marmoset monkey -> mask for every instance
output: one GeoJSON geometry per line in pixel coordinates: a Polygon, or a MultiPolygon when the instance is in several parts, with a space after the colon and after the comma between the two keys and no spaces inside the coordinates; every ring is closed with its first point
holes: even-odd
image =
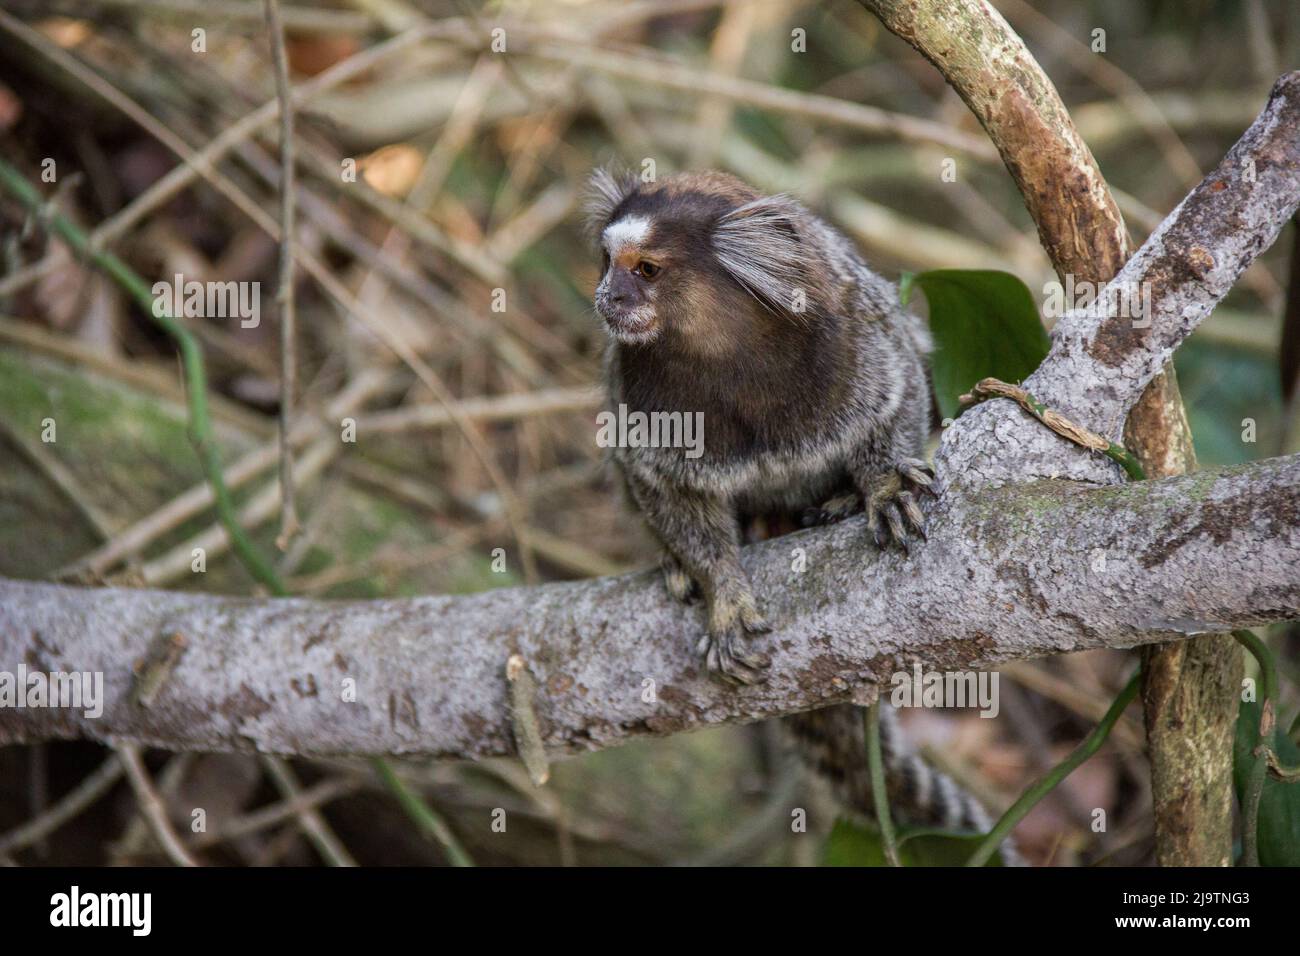
{"type": "MultiPolygon", "coordinates": [[[[588,215],[602,255],[602,274],[593,298],[610,333],[605,367],[610,407],[644,415],[703,413],[703,449],[630,444],[612,450],[630,495],[662,546],[667,589],[681,601],[703,596],[708,620],[699,647],[709,672],[740,685],[761,680],[769,659],[741,641],[769,629],[738,560],[742,527],[752,517],[786,514],[833,521],[865,506],[867,525],[879,545],[907,548],[910,536],[923,536],[924,520],[917,495],[931,489],[932,476],[922,459],[931,408],[924,358],[931,345],[923,321],[900,308],[896,287],[870,270],[846,237],[789,197],[761,195],[733,176],[714,172],[677,175],[649,184],[601,170],[591,176],[588,215]]],[[[882,708],[882,739],[890,801],[913,823],[983,832],[991,823],[981,804],[902,745],[892,708],[882,708]]],[[[835,784],[844,803],[863,814],[873,812],[861,710],[846,704],[785,718],[805,758],[835,784]]],[[[1002,848],[1004,862],[1020,862],[1009,840],[1002,848]]]]}
{"type": "Polygon", "coordinates": [[[739,684],[760,680],[768,658],[742,645],[743,637],[769,630],[739,562],[740,528],[752,516],[809,513],[824,521],[844,517],[864,502],[868,524],[878,543],[907,547],[908,535],[923,535],[923,517],[916,494],[930,489],[931,476],[921,458],[931,410],[923,358],[930,346],[925,325],[900,307],[895,286],[869,270],[848,239],[789,197],[764,197],[733,176],[713,172],[677,175],[650,184],[600,171],[592,176],[588,214],[599,241],[603,267],[594,302],[610,331],[606,370],[610,404],[645,413],[703,413],[703,453],[690,458],[678,447],[619,447],[612,452],[631,496],[664,549],[663,565],[668,591],[684,601],[699,593],[707,605],[707,631],[699,645],[709,672],[739,684]]]}

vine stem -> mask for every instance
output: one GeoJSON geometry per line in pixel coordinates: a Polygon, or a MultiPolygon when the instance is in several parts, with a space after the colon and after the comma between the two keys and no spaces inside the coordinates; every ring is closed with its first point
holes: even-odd
{"type": "Polygon", "coordinates": [[[411,819],[415,821],[426,834],[431,837],[442,847],[453,866],[462,867],[473,867],[474,863],[440,815],[433,811],[409,785],[398,776],[387,761],[381,758],[373,758],[372,765],[378,777],[396,798],[411,819]]]}
{"type": "Polygon", "coordinates": [[[1012,830],[1038,802],[1099,750],[1124,711],[1137,695],[1140,682],[1140,669],[1133,675],[1098,724],[1083,742],[1065,759],[1023,793],[998,821],[969,859],[966,866],[977,867],[985,865],[1012,830]]]}
{"type": "Polygon", "coordinates": [[[869,770],[873,801],[884,852],[889,865],[895,867],[901,866],[896,836],[890,815],[883,760],[880,731],[879,700],[879,696],[866,711],[866,732],[869,770]]]}
{"type": "Polygon", "coordinates": [[[1259,664],[1263,690],[1260,720],[1252,753],[1253,759],[1242,799],[1242,851],[1241,865],[1249,867],[1259,866],[1258,845],[1258,824],[1260,803],[1270,764],[1270,755],[1276,761],[1271,742],[1274,732],[1275,710],[1279,687],[1276,664],[1270,650],[1258,636],[1245,628],[1232,631],[1233,638],[1249,651],[1259,664]]]}
{"type": "Polygon", "coordinates": [[[232,498],[224,480],[222,464],[212,428],[207,399],[207,381],[201,349],[196,339],[174,316],[159,308],[149,285],[121,259],[91,243],[87,234],[51,207],[40,194],[15,167],[0,158],[0,184],[75,252],[92,263],[116,282],[175,343],[183,365],[189,416],[188,433],[212,490],[218,519],[229,535],[234,552],[256,580],[273,593],[284,594],[276,572],[257,550],[238,521],[232,498]]]}

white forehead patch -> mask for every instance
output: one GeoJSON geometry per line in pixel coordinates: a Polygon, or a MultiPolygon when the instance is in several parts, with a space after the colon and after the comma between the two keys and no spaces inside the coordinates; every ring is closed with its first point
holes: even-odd
{"type": "Polygon", "coordinates": [[[623,246],[643,244],[648,236],[652,222],[645,217],[633,216],[620,219],[606,227],[602,234],[603,242],[611,254],[616,254],[623,246]]]}

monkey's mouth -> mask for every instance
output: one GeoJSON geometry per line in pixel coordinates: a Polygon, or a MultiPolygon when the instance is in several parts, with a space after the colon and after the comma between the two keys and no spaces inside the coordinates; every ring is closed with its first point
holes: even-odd
{"type": "Polygon", "coordinates": [[[627,312],[607,313],[602,310],[602,315],[610,332],[616,340],[628,344],[643,344],[653,339],[658,331],[652,312],[637,310],[627,312]]]}

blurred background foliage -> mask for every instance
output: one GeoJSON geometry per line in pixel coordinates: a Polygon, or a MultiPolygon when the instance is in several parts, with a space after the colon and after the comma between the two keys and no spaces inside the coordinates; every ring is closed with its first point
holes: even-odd
{"type": "MultiPolygon", "coordinates": [[[[235,317],[187,320],[203,344],[223,461],[263,454],[235,491],[246,525],[296,593],[344,598],[460,591],[616,572],[653,563],[652,542],[622,505],[592,438],[603,333],[589,303],[598,270],[578,214],[585,176],[602,162],[643,169],[727,168],[765,190],[789,190],[844,228],[884,274],[944,268],[1002,269],[1022,278],[1040,306],[1051,272],[1010,177],[983,145],[980,128],[933,68],[850,0],[468,2],[361,0],[283,5],[293,83],[307,88],[350,63],[366,66],[300,105],[297,135],[299,244],[352,298],[340,298],[304,267],[298,277],[300,409],[314,430],[298,453],[304,531],[282,554],[273,547],[278,502],[272,455],[278,397],[275,241],[205,177],[153,204],[150,191],[178,162],[157,128],[196,151],[276,95],[261,2],[254,0],[0,0],[0,153],[42,187],[57,211],[88,231],[110,224],[104,242],[145,278],[261,282],[264,322],[246,330],[235,317]],[[526,575],[498,490],[432,393],[391,351],[394,341],[418,353],[462,403],[521,503],[538,572],[526,575]],[[122,110],[125,97],[159,124],[152,131],[122,110]],[[338,441],[341,418],[356,418],[357,442],[338,441]],[[340,393],[368,380],[345,409],[340,393]],[[931,124],[909,135],[903,117],[931,124]]],[[[80,561],[199,482],[172,344],[114,286],[11,202],[0,208],[0,574],[254,593],[206,507],[173,515],[110,562],[80,561]],[[195,545],[209,552],[207,574],[190,572],[195,545]],[[57,443],[40,441],[44,419],[57,421],[57,443]]],[[[818,863],[836,815],[828,796],[793,763],[772,727],[755,725],[645,742],[561,763],[542,792],[510,761],[463,765],[405,762],[400,772],[443,813],[472,856],[482,863],[818,863]],[[490,829],[493,808],[508,810],[507,834],[490,829]],[[807,833],[792,827],[794,807],[807,810],[807,833]]],[[[1252,121],[1278,73],[1300,66],[1300,7],[1285,0],[993,0],[1056,83],[1140,242],[1252,121]]],[[[1294,400],[1300,309],[1292,295],[1294,229],[1256,264],[1176,359],[1203,467],[1299,451],[1294,400]]],[[[999,719],[943,710],[905,713],[909,733],[944,768],[1000,809],[1084,735],[1128,674],[1128,655],[1100,652],[1004,668],[999,719]]],[[[1033,862],[1066,865],[1151,861],[1150,804],[1140,722],[1130,712],[1103,751],[1034,811],[1017,833],[1033,862]],[[1089,828],[1096,807],[1109,813],[1106,833],[1089,828]]],[[[76,785],[105,754],[89,744],[0,749],[0,855],[23,863],[160,860],[123,784],[45,840],[6,846],[4,835],[76,785]]],[[[195,845],[209,862],[312,863],[319,857],[291,815],[242,832],[250,813],[281,797],[255,758],[151,753],[148,761],[186,837],[192,806],[204,805],[217,836],[195,845]]],[[[293,767],[350,853],[362,863],[441,863],[357,761],[296,761],[293,767]]],[[[266,122],[216,163],[228,185],[268,212],[277,207],[277,126],[266,122]]],[[[1284,667],[1296,673],[1295,635],[1279,630],[1284,667]]]]}

